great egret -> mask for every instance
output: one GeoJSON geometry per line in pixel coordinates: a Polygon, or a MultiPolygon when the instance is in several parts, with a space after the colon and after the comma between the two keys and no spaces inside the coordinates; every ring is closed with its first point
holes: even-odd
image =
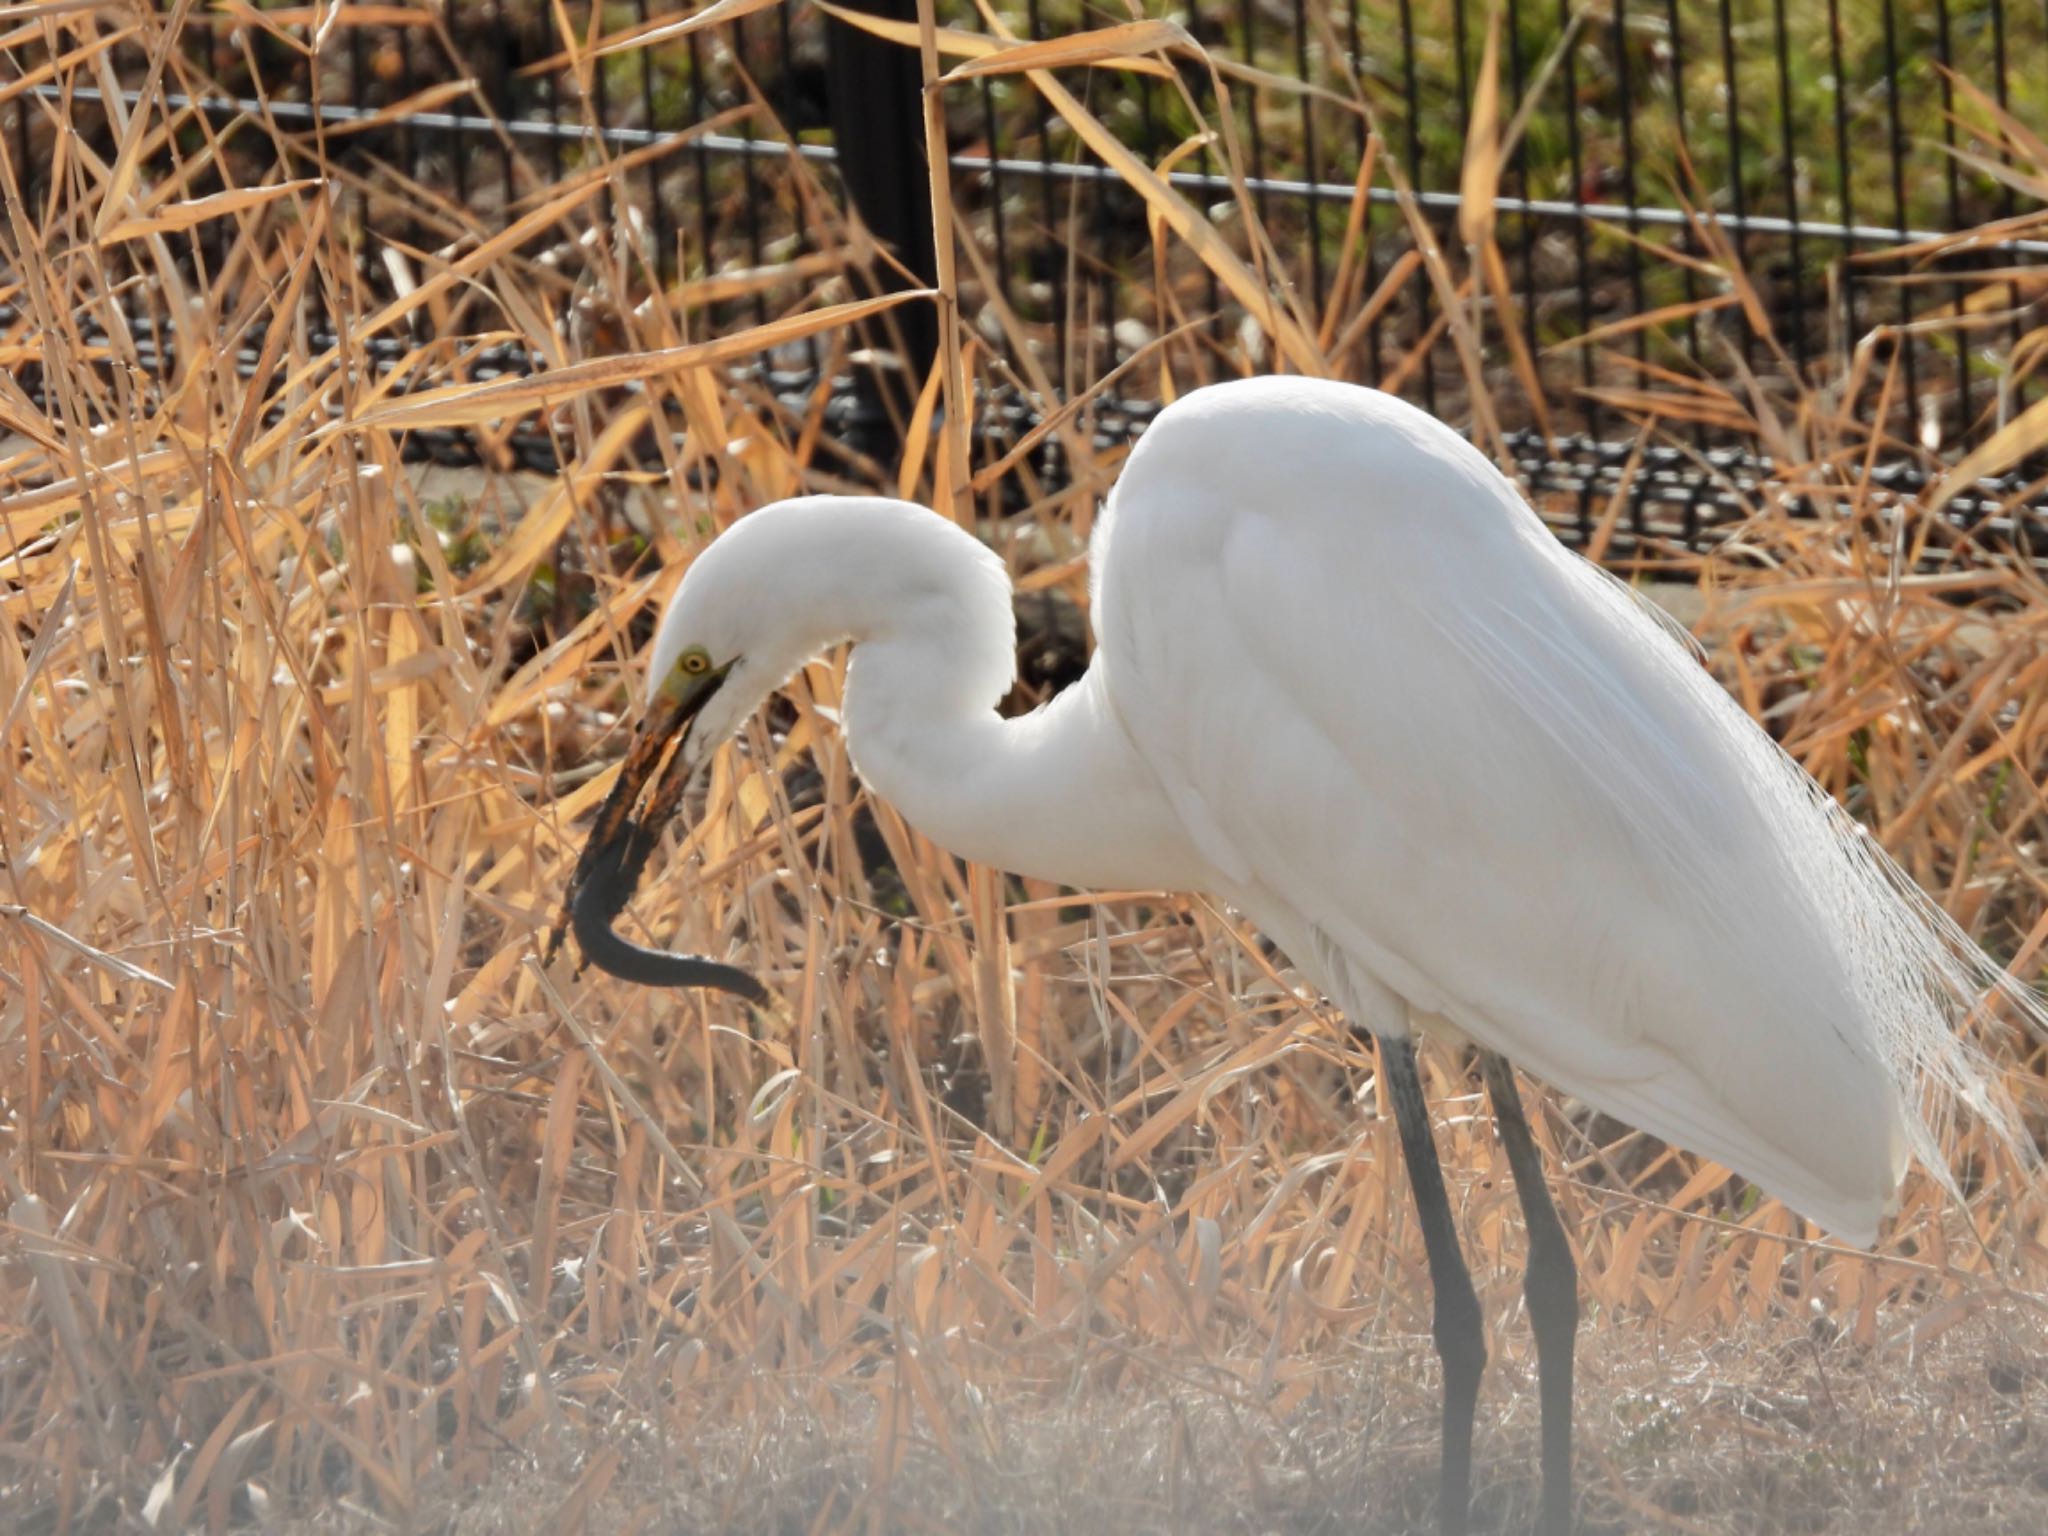
{"type": "Polygon", "coordinates": [[[591,960],[640,980],[759,992],[744,972],[628,946],[609,930],[694,768],[799,667],[841,641],[855,642],[842,706],[850,753],[865,783],[943,847],[984,864],[1069,885],[1205,891],[1248,916],[1378,1044],[1427,1248],[1444,1385],[1441,1529],[1466,1528],[1472,1419],[1485,1352],[1476,1295],[1461,1256],[1415,1063],[1416,1028],[1474,1042],[1531,1235],[1526,1294],[1539,1357],[1544,1530],[1568,1530],[1576,1272],[1507,1063],[1511,1059],[1595,1107],[1728,1166],[1847,1240],[1869,1244],[1913,1152],[1937,1169],[1940,1119],[1967,1100],[2010,1136],[1984,1064],[1951,1026],[1997,973],[1725,693],[1645,604],[1558,542],[1483,455],[1429,415],[1370,389],[1298,378],[1260,378],[1198,390],[1162,412],[1131,453],[1091,549],[1097,650],[1083,680],[1026,718],[996,715],[1014,674],[1011,590],[1002,561],[958,526],[910,503],[863,497],[796,498],[748,514],[695,559],[663,617],[651,652],[647,718],[571,884],[577,931],[591,960]],[[664,751],[680,738],[645,807],[634,813],[664,751]]]}

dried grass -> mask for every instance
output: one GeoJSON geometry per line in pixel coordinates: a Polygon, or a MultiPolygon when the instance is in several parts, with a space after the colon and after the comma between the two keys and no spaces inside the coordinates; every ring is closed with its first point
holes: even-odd
{"type": "MultiPolygon", "coordinates": [[[[1371,1057],[1223,912],[1158,892],[1082,897],[965,871],[860,792],[827,717],[842,674],[820,664],[716,768],[635,918],[665,944],[744,957],[787,1003],[776,1016],[539,969],[533,955],[637,693],[634,645],[694,549],[752,505],[862,473],[826,453],[821,404],[795,414],[711,365],[843,316],[868,251],[857,231],[820,229],[821,261],[758,280],[776,315],[760,334],[706,340],[718,284],[646,295],[644,250],[599,219],[601,174],[542,195],[507,238],[460,232],[378,308],[332,201],[286,181],[189,198],[214,137],[176,134],[156,97],[122,122],[111,162],[71,141],[32,208],[0,135],[0,280],[24,315],[0,356],[41,362],[45,402],[0,373],[6,644],[0,644],[5,970],[0,1016],[0,1500],[15,1530],[269,1526],[323,1505],[322,1529],[1143,1529],[1410,1529],[1425,1516],[1435,1452],[1423,1261],[1371,1057]],[[488,419],[542,400],[566,470],[552,483],[486,472],[453,527],[398,455],[407,421],[488,419]],[[545,385],[475,379],[475,350],[510,335],[561,371],[545,385]],[[120,306],[141,303],[178,345],[169,369],[147,363],[120,306]],[[855,837],[865,809],[896,871],[879,889],[855,837]],[[389,375],[361,366],[371,336],[411,338],[389,375]],[[306,304],[317,297],[342,340],[317,350],[306,304]],[[643,429],[664,455],[658,474],[628,467],[643,429]]],[[[1965,1136],[1966,1210],[1916,1176],[1878,1255],[1842,1250],[1712,1167],[1555,1104],[1538,1124],[1583,1266],[1587,1514],[1618,1530],[2038,1528],[2048,1492],[2021,1475],[2043,1399],[2041,1192],[1995,1148],[1965,1136]]],[[[1885,539],[1943,542],[1871,485],[1894,379],[1880,339],[1821,387],[1644,377],[1625,403],[1652,434],[1733,421],[1782,466],[1733,544],[1697,567],[1713,668],[1993,951],[2040,976],[2048,602],[2023,566],[1949,553],[1949,573],[1889,580],[1885,539]]],[[[1476,1083],[1449,1057],[1428,1063],[1443,1149],[1492,1330],[1483,1514],[1507,1522],[1529,1508],[1533,1397],[1518,1307],[1520,1222],[1476,1083]]],[[[1059,423],[1073,487],[1024,482],[1028,510],[983,527],[1026,584],[1085,600],[1084,541],[1117,452],[1095,449],[1083,415],[1059,423]]],[[[1232,289],[1248,281],[1296,364],[1341,371],[1328,346],[1376,296],[1352,281],[1323,316],[1269,295],[1258,243],[1196,250],[1232,289]]],[[[1444,251],[1409,205],[1423,253],[1380,279],[1435,283],[1483,423],[1486,251],[1444,251]]],[[[114,85],[97,8],[19,7],[58,80],[114,85]]],[[[962,487],[959,430],[935,426],[928,389],[904,486],[993,505],[992,477],[962,487]]],[[[1169,393],[1244,362],[1204,336],[1170,332],[1143,363],[1169,393]]],[[[2043,1125],[2040,1045],[2000,1039],[2014,1093],[2043,1125]]],[[[1185,261],[1183,208],[1135,175],[1166,260],[1185,261]]],[[[967,338],[962,367],[983,384],[1036,365],[967,338]]],[[[137,8],[135,35],[161,57],[168,24],[137,8]]],[[[1739,268],[1708,267],[1760,319],[1739,268]]],[[[1104,54],[1154,42],[1118,28],[1104,54]]]]}

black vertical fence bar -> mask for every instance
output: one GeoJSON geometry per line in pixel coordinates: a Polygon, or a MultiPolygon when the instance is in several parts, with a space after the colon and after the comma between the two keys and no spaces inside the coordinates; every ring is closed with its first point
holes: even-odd
{"type": "MultiPolygon", "coordinates": [[[[1904,182],[1905,143],[1900,105],[1899,61],[1893,0],[1882,0],[1884,78],[1888,118],[1888,153],[1895,226],[1900,232],[1909,228],[1904,182]]],[[[1919,408],[1914,340],[1909,330],[1914,314],[1913,291],[1909,284],[1896,284],[1898,324],[1902,327],[1897,343],[1902,353],[1907,405],[1916,429],[1919,408]]]]}
{"type": "MultiPolygon", "coordinates": [[[[1134,195],[1120,179],[1102,178],[1096,180],[1095,214],[1097,219],[1096,262],[1097,319],[1095,330],[1100,339],[1101,355],[1089,378],[1094,379],[1121,365],[1125,358],[1124,337],[1118,334],[1117,323],[1123,312],[1121,274],[1131,246],[1121,232],[1132,228],[1127,217],[1119,217],[1114,204],[1130,202],[1134,195]]],[[[1100,90],[1114,91],[1114,82],[1105,75],[1100,90]]]]}
{"type": "MultiPolygon", "coordinates": [[[[1213,266],[1204,261],[1203,268],[1209,317],[1208,330],[1211,338],[1220,342],[1224,332],[1223,302],[1221,287],[1213,266]]],[[[1198,167],[1203,179],[1202,211],[1207,218],[1227,183],[1215,175],[1215,162],[1206,143],[1199,153],[1198,167]]],[[[1191,93],[1202,109],[1203,117],[1213,130],[1220,106],[1205,75],[1191,93]]]]}
{"type": "MultiPolygon", "coordinates": [[[[466,210],[471,200],[470,174],[467,133],[459,128],[451,128],[442,138],[443,153],[447,155],[457,204],[466,210]]],[[[462,48],[464,37],[451,28],[449,36],[458,48],[462,48]]],[[[463,100],[461,109],[467,112],[476,110],[473,100],[463,100]]],[[[459,55],[448,62],[458,70],[463,67],[464,59],[459,55]]],[[[466,55],[466,48],[461,52],[466,55]]]]}
{"type": "MultiPolygon", "coordinates": [[[[1731,246],[1737,264],[1747,271],[1746,195],[1744,181],[1739,77],[1735,52],[1735,30],[1729,0],[1720,0],[1720,29],[1730,209],[1734,223],[1731,233],[1731,246]]],[[[1754,370],[1754,339],[1747,321],[1739,318],[1736,323],[1741,339],[1740,346],[1746,369],[1754,370]]]]}
{"type": "MultiPolygon", "coordinates": [[[[651,248],[651,280],[657,287],[665,281],[671,270],[671,259],[668,213],[660,182],[668,157],[652,156],[646,163],[644,171],[648,204],[647,216],[651,248]]],[[[655,49],[639,49],[641,109],[644,125],[651,132],[670,131],[659,119],[655,94],[655,49]]],[[[635,19],[643,27],[649,20],[648,0],[635,0],[635,19]]]]}
{"type": "MultiPolygon", "coordinates": [[[[1404,98],[1406,105],[1406,155],[1409,180],[1412,188],[1422,190],[1422,155],[1421,108],[1417,69],[1417,43],[1411,0],[1400,0],[1399,12],[1403,51],[1404,98]]],[[[1421,345],[1429,333],[1433,320],[1428,273],[1418,269],[1412,284],[1416,308],[1415,345],[1421,345]]],[[[1420,360],[1419,373],[1424,405],[1434,413],[1436,406],[1435,376],[1431,357],[1425,356],[1420,360]]]]}
{"type": "MultiPolygon", "coordinates": [[[[700,137],[692,146],[691,157],[695,174],[695,195],[693,202],[698,248],[696,260],[707,274],[713,269],[711,214],[716,192],[710,157],[700,137]]],[[[704,50],[700,33],[693,32],[687,35],[689,72],[689,116],[692,125],[702,123],[710,114],[705,78],[704,50]]],[[[687,276],[689,264],[685,262],[681,276],[687,276]]]]}
{"type": "MultiPolygon", "coordinates": [[[[1627,212],[1626,224],[1630,235],[1626,260],[1633,315],[1642,315],[1646,310],[1643,277],[1643,254],[1640,242],[1642,226],[1638,216],[1633,87],[1630,68],[1626,0],[1612,0],[1612,40],[1622,160],[1620,171],[1622,196],[1627,212]]],[[[1633,332],[1634,348],[1639,362],[1647,361],[1648,328],[1639,326],[1633,332]]],[[[1640,500],[1634,504],[1639,513],[1640,500]]]]}
{"type": "MultiPolygon", "coordinates": [[[[1536,320],[1537,292],[1534,269],[1535,219],[1525,212],[1517,219],[1518,251],[1521,276],[1520,317],[1525,345],[1541,386],[1545,372],[1545,356],[1539,345],[1536,320]]],[[[1526,68],[1522,46],[1520,0],[1507,0],[1505,18],[1511,91],[1515,114],[1524,110],[1527,89],[1526,68]]],[[[1515,193],[1526,202],[1536,196],[1529,183],[1526,133],[1516,139],[1511,160],[1515,193]]]]}
{"type": "MultiPolygon", "coordinates": [[[[1171,146],[1164,131],[1159,111],[1159,83],[1150,77],[1140,76],[1136,82],[1140,105],[1143,158],[1148,165],[1156,166],[1162,156],[1171,146]]],[[[1144,317],[1148,326],[1158,317],[1170,316],[1166,293],[1154,292],[1151,313],[1144,317]]],[[[1153,270],[1149,263],[1150,252],[1148,248],[1144,254],[1148,261],[1147,269],[1148,277],[1153,270]]],[[[1213,286],[1214,274],[1210,271],[1209,280],[1213,286]]],[[[1170,284],[1170,272],[1165,281],[1170,284]]]]}
{"type": "Polygon", "coordinates": [[[1452,0],[1452,39],[1459,126],[1461,143],[1469,138],[1472,95],[1469,52],[1470,44],[1465,0],[1452,0]]]}
{"type": "MultiPolygon", "coordinates": [[[[1666,17],[1669,36],[1669,76],[1676,143],[1687,161],[1691,160],[1692,150],[1685,84],[1685,52],[1679,0],[1666,0],[1666,17]]],[[[1681,538],[1689,548],[1697,541],[1700,529],[1700,510],[1697,498],[1686,495],[1681,502],[1681,538]]],[[[1703,361],[1696,315],[1689,307],[1684,324],[1686,354],[1696,368],[1703,361]]],[[[1700,296],[1695,268],[1685,264],[1681,269],[1686,304],[1697,305],[1700,296]]],[[[1704,452],[1708,445],[1706,423],[1695,419],[1690,430],[1696,448],[1704,452]]],[[[1674,235],[1674,243],[1683,249],[1698,249],[1689,229],[1674,235]]]]}
{"type": "MultiPolygon", "coordinates": [[[[1310,283],[1316,321],[1320,322],[1325,296],[1325,277],[1321,238],[1323,202],[1319,196],[1311,196],[1304,200],[1305,239],[1308,247],[1310,283]]],[[[1313,185],[1322,182],[1322,165],[1319,157],[1314,97],[1305,90],[1299,98],[1307,181],[1313,185]]],[[[1294,0],[1293,15],[1294,58],[1297,75],[1305,84],[1310,83],[1311,69],[1305,0],[1294,0]]]]}
{"type": "MultiPolygon", "coordinates": [[[[2013,307],[2008,338],[2012,345],[2017,345],[2025,329],[2021,308],[2025,290],[2016,284],[2008,289],[2009,301],[2013,307]]],[[[2038,479],[2048,472],[2048,452],[2038,450],[2022,460],[2021,471],[2029,480],[2038,479]]],[[[2014,413],[2029,407],[2031,391],[2024,385],[2015,385],[2009,397],[2001,403],[2014,413]]],[[[2010,258],[2014,266],[2039,266],[2041,259],[2038,253],[2021,254],[2016,252],[2010,258]]],[[[2044,6],[2042,44],[2048,44],[2048,6],[2044,6]]],[[[2035,541],[2032,547],[2038,552],[2043,530],[2037,527],[2032,531],[2035,541]]]]}
{"type": "MultiPolygon", "coordinates": [[[[1850,163],[1850,132],[1847,112],[1850,87],[1845,70],[1839,0],[1828,0],[1829,51],[1833,80],[1833,102],[1835,137],[1835,175],[1838,192],[1838,221],[1845,231],[1854,228],[1856,221],[1854,192],[1850,163]]],[[[1852,347],[1859,333],[1854,239],[1844,234],[1837,257],[1845,336],[1852,347]]]]}
{"type": "MultiPolygon", "coordinates": [[[[1045,231],[1043,246],[1053,324],[1054,356],[1047,375],[1064,385],[1069,356],[1067,280],[1067,260],[1060,234],[1058,199],[1051,175],[1039,176],[1040,212],[1045,231]]],[[[1040,161],[1049,166],[1054,162],[1050,110],[1042,94],[1033,92],[1040,161]]],[[[1043,41],[1046,37],[1039,0],[1027,0],[1027,24],[1031,41],[1043,41]]]]}
{"type": "MultiPolygon", "coordinates": [[[[1991,7],[1991,24],[1995,99],[2002,113],[2010,111],[2006,21],[2003,0],[1993,0],[1991,7]]],[[[2020,291],[2014,286],[2007,289],[2007,304],[2014,311],[2008,329],[2008,347],[2018,345],[2022,331],[2018,313],[2020,291]]],[[[2015,190],[2009,182],[2002,182],[1999,189],[1999,217],[2003,220],[2011,220],[2017,212],[2015,190]]],[[[2001,165],[2010,166],[2012,157],[2001,147],[1999,158],[2001,165]]],[[[2002,145],[2006,136],[2001,124],[2000,140],[2002,145]]]]}
{"type": "MultiPolygon", "coordinates": [[[[1461,167],[1462,163],[1462,148],[1470,139],[1471,86],[1468,53],[1469,42],[1465,0],[1452,0],[1452,47],[1454,63],[1454,89],[1456,95],[1461,167]]],[[[1424,364],[1433,378],[1436,348],[1424,364]]],[[[1478,274],[1472,273],[1471,278],[1477,292],[1478,274]]]]}
{"type": "MultiPolygon", "coordinates": [[[[779,56],[784,66],[778,73],[778,85],[775,93],[782,137],[793,144],[799,137],[795,73],[788,65],[796,58],[792,29],[793,0],[786,0],[775,9],[779,56]]],[[[796,218],[792,232],[798,253],[808,253],[815,249],[808,224],[800,215],[796,218]]],[[[814,374],[820,369],[820,344],[817,336],[805,336],[801,344],[806,367],[814,374]]]]}
{"type": "MultiPolygon", "coordinates": [[[[912,276],[914,286],[931,287],[937,283],[930,182],[925,153],[921,69],[918,52],[883,40],[834,18],[826,18],[827,78],[831,124],[841,178],[863,222],[912,276]]],[[[892,312],[907,355],[903,360],[913,391],[927,377],[938,351],[936,316],[929,303],[909,303],[892,312]]],[[[915,21],[916,0],[860,0],[856,8],[885,19],[915,21]]],[[[873,374],[859,374],[870,407],[879,406],[880,382],[873,374]]],[[[905,286],[898,275],[886,271],[883,286],[893,290],[905,286]]]]}
{"type": "MultiPolygon", "coordinates": [[[[1137,92],[1140,112],[1141,155],[1146,164],[1156,166],[1161,156],[1163,147],[1157,108],[1155,82],[1152,78],[1140,75],[1134,83],[1137,92]]],[[[1161,313],[1166,295],[1154,293],[1153,298],[1152,313],[1144,317],[1149,326],[1155,315],[1161,313]]],[[[1149,257],[1151,253],[1147,249],[1142,256],[1149,257]]]]}
{"type": "MultiPolygon", "coordinates": [[[[1622,158],[1620,178],[1629,236],[1626,258],[1632,313],[1639,316],[1647,312],[1643,275],[1642,225],[1638,213],[1634,117],[1636,109],[1630,63],[1626,0],[1613,0],[1612,39],[1622,158]]],[[[1632,529],[1640,539],[1645,533],[1645,500],[1640,497],[1630,497],[1628,510],[1632,529]]],[[[1633,348],[1639,364],[1648,363],[1649,327],[1637,326],[1633,332],[1633,348]]]]}
{"type": "MultiPolygon", "coordinates": [[[[1375,209],[1368,186],[1360,233],[1365,245],[1363,261],[1364,284],[1363,293],[1368,299],[1376,292],[1378,284],[1378,267],[1374,225],[1375,209]]],[[[1349,0],[1347,45],[1353,77],[1363,86],[1363,60],[1360,30],[1360,0],[1349,0]]],[[[1381,323],[1377,318],[1370,327],[1367,342],[1369,365],[1375,384],[1382,375],[1381,323]]],[[[1361,115],[1355,129],[1357,155],[1362,166],[1369,146],[1370,129],[1361,115]]]]}
{"type": "MultiPolygon", "coordinates": [[[[1116,272],[1117,239],[1110,208],[1111,196],[1124,190],[1121,182],[1108,178],[1091,178],[1088,185],[1091,247],[1086,268],[1095,300],[1085,334],[1087,363],[1083,378],[1099,378],[1119,363],[1115,326],[1117,306],[1116,272]],[[1101,351],[1095,350],[1099,337],[1101,351]]],[[[1090,111],[1101,118],[1105,110],[1097,93],[1113,93],[1117,88],[1104,71],[1090,70],[1085,101],[1090,111]]]]}
{"type": "MultiPolygon", "coordinates": [[[[599,130],[612,124],[609,80],[612,58],[602,57],[590,61],[590,96],[587,104],[590,115],[599,130]]],[[[607,176],[601,188],[599,198],[600,218],[608,230],[620,212],[615,207],[611,178],[607,176]]],[[[594,158],[611,158],[613,149],[600,139],[588,146],[594,158]]]]}
{"type": "MultiPolygon", "coordinates": [[[[1259,109],[1261,96],[1257,87],[1248,85],[1243,93],[1246,103],[1247,126],[1253,178],[1258,182],[1255,199],[1260,221],[1270,226],[1270,201],[1264,182],[1266,177],[1263,133],[1259,109]]],[[[1257,58],[1256,12],[1253,0],[1239,0],[1238,11],[1240,56],[1248,61],[1257,58]]]]}
{"type": "Polygon", "coordinates": [[[1791,87],[1791,64],[1785,0],[1773,0],[1778,84],[1778,111],[1781,125],[1782,167],[1788,224],[1789,269],[1786,290],[1789,295],[1792,355],[1803,382],[1808,358],[1804,296],[1804,278],[1798,185],[1799,169],[1796,147],[1796,128],[1791,87]]]}
{"type": "MultiPolygon", "coordinates": [[[[1666,0],[1666,22],[1668,34],[1668,65],[1675,141],[1688,160],[1691,152],[1685,83],[1685,54],[1679,0],[1666,0]]],[[[1685,354],[1697,366],[1702,360],[1696,315],[1689,308],[1684,320],[1685,354]]],[[[1697,304],[1699,297],[1697,274],[1691,265],[1682,265],[1681,270],[1685,301],[1688,306],[1697,304]]],[[[1684,510],[1689,539],[1697,518],[1697,506],[1688,498],[1684,510]]],[[[1690,230],[1682,230],[1673,237],[1673,244],[1685,250],[1693,245],[1690,230]]],[[[1704,425],[1694,422],[1695,442],[1704,447],[1704,425]]]]}
{"type": "MultiPolygon", "coordinates": [[[[506,28],[505,0],[489,0],[489,8],[482,13],[488,19],[463,39],[463,60],[475,59],[480,48],[487,68],[476,72],[488,111],[500,119],[512,116],[512,35],[506,28]]],[[[503,198],[497,217],[510,220],[512,216],[512,147],[502,131],[491,136],[498,141],[498,176],[503,198]]]]}
{"type": "MultiPolygon", "coordinates": [[[[1935,0],[1936,56],[1940,65],[1939,86],[1942,114],[1942,134],[1948,226],[1952,230],[1962,228],[1959,162],[1953,152],[1956,146],[1953,87],[1950,73],[1954,65],[1948,0],[1935,0]]],[[[1958,410],[1955,425],[1957,436],[1967,433],[1973,418],[1969,333],[1962,316],[1967,290],[1960,282],[1949,289],[1954,320],[1947,330],[1954,351],[1958,410]]]]}
{"type": "MultiPolygon", "coordinates": [[[[739,159],[744,211],[744,226],[750,267],[757,270],[765,264],[761,209],[763,195],[758,165],[753,154],[742,154],[739,159]]],[[[741,15],[730,22],[730,47],[746,69],[750,55],[747,18],[741,15]]],[[[769,314],[765,292],[756,286],[751,305],[755,325],[765,324],[769,314]]],[[[750,116],[746,131],[750,137],[762,137],[766,126],[750,116]]],[[[918,168],[922,168],[922,154],[918,158],[918,168]]]]}
{"type": "MultiPolygon", "coordinates": [[[[503,120],[512,116],[513,69],[515,45],[504,12],[505,0],[493,0],[491,13],[493,20],[491,53],[494,65],[495,86],[492,110],[503,120]]],[[[515,153],[509,135],[501,129],[498,136],[503,200],[503,216],[509,222],[516,195],[515,153]]]]}
{"type": "MultiPolygon", "coordinates": [[[[560,72],[548,72],[538,77],[537,86],[545,108],[546,120],[551,130],[546,136],[548,168],[551,183],[558,183],[562,178],[564,167],[562,121],[560,106],[560,72]]],[[[544,22],[540,41],[544,57],[552,54],[557,38],[544,22]]],[[[552,20],[551,10],[546,19],[552,20]]]]}
{"type": "MultiPolygon", "coordinates": [[[[364,288],[373,291],[373,262],[371,250],[369,198],[366,192],[358,189],[351,200],[356,210],[358,222],[358,273],[364,288]]],[[[366,100],[367,73],[364,57],[365,28],[351,27],[348,32],[349,103],[360,103],[366,100]]]]}
{"type": "MultiPolygon", "coordinates": [[[[394,27],[391,36],[391,46],[397,50],[399,83],[405,100],[410,100],[417,94],[418,84],[413,45],[413,27],[394,27]]],[[[420,142],[409,125],[401,120],[399,135],[399,154],[409,177],[417,183],[421,177],[420,142]]]]}
{"type": "MultiPolygon", "coordinates": [[[[1562,63],[1570,200],[1576,208],[1585,203],[1584,166],[1579,127],[1577,51],[1576,40],[1566,49],[1562,63]]],[[[1574,248],[1578,332],[1582,334],[1591,328],[1592,307],[1586,218],[1581,216],[1571,219],[1574,248]]],[[[1591,347],[1577,347],[1582,394],[1581,407],[1585,430],[1596,437],[1600,429],[1600,411],[1589,393],[1594,382],[1594,359],[1591,347]]],[[[1557,14],[1560,36],[1568,35],[1572,26],[1573,0],[1558,0],[1557,14]]]]}
{"type": "Polygon", "coordinates": [[[986,139],[990,161],[988,192],[990,204],[992,246],[998,297],[1014,313],[1016,308],[1012,290],[1012,277],[1005,220],[1003,172],[1000,165],[1004,156],[993,82],[985,75],[980,82],[980,94],[985,122],[986,139]]]}
{"type": "Polygon", "coordinates": [[[1141,142],[1140,149],[1142,156],[1148,164],[1156,164],[1162,148],[1156,109],[1155,82],[1150,76],[1141,75],[1134,82],[1139,104],[1141,142]]]}

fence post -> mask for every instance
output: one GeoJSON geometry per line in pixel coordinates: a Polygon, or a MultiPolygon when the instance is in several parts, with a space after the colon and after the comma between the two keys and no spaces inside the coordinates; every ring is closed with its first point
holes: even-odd
{"type": "MultiPolygon", "coordinates": [[[[834,18],[827,18],[827,81],[831,124],[840,172],[852,203],[870,232],[926,287],[934,286],[936,269],[930,188],[925,151],[920,61],[916,50],[880,39],[834,18]]],[[[936,316],[930,304],[913,303],[890,312],[904,344],[908,391],[914,395],[931,369],[937,350],[936,316]]],[[[849,0],[850,7],[886,19],[916,23],[916,0],[849,0]]],[[[881,405],[880,381],[871,370],[859,373],[862,401],[880,431],[887,431],[887,414],[881,405]]],[[[892,272],[884,281],[889,289],[907,286],[892,272]]]]}

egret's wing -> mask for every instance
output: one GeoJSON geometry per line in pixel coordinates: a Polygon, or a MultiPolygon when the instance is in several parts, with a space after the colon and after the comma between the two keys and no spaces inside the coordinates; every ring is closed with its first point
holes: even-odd
{"type": "Polygon", "coordinates": [[[1097,616],[1114,704],[1231,897],[1293,944],[1326,945],[1352,969],[1604,1110],[1746,1173],[1837,1231],[1869,1235],[1900,1170],[1926,1073],[1957,1089],[1976,1081],[1939,1005],[1968,986],[1943,970],[1948,949],[1801,775],[1631,596],[1561,548],[1482,457],[1433,421],[1383,396],[1347,391],[1336,411],[1276,380],[1265,419],[1162,418],[1132,456],[1104,543],[1097,616]]]}

